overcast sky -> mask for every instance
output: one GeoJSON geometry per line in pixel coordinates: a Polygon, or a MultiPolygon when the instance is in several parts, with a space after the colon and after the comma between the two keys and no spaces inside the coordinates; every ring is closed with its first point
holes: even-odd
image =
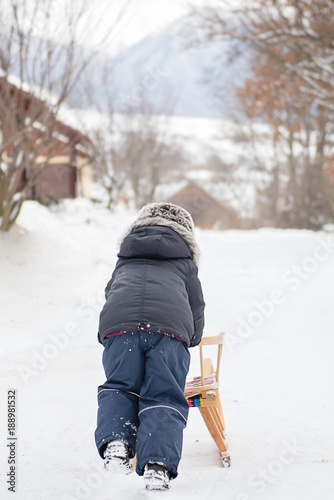
{"type": "Polygon", "coordinates": [[[137,41],[150,32],[158,31],[166,25],[182,15],[186,14],[187,10],[186,6],[188,2],[181,0],[170,0],[166,1],[148,0],[136,0],[131,8],[130,7],[129,13],[122,24],[122,28],[119,32],[119,39],[126,44],[131,44],[137,41]]]}
{"type": "MultiPolygon", "coordinates": [[[[162,0],[132,0],[132,4],[124,16],[121,22],[118,24],[113,37],[113,47],[125,45],[128,46],[134,44],[147,35],[162,30],[167,24],[184,15],[189,11],[190,5],[200,6],[217,4],[217,0],[162,0]]],[[[113,8],[111,3],[106,0],[99,3],[99,7],[105,12],[109,11],[111,15],[110,21],[115,15],[115,11],[111,12],[113,8]]]]}
{"type": "MultiPolygon", "coordinates": [[[[22,26],[26,25],[28,31],[33,24],[33,34],[37,36],[46,36],[60,42],[69,42],[68,24],[63,22],[64,18],[73,19],[80,19],[79,24],[74,20],[78,42],[89,47],[101,47],[101,40],[105,39],[106,33],[110,33],[109,40],[106,49],[110,54],[116,52],[122,47],[132,45],[148,35],[159,32],[170,23],[185,15],[194,7],[218,5],[221,0],[85,0],[50,0],[47,4],[39,3],[39,8],[35,12],[36,0],[28,0],[27,3],[18,4],[22,7],[19,11],[19,18],[22,26]],[[124,11],[120,21],[115,23],[124,5],[128,6],[124,11]]],[[[0,29],[11,26],[12,18],[12,6],[9,2],[0,0],[1,17],[2,25],[0,29]],[[5,22],[8,16],[9,21],[5,22]]],[[[241,0],[233,0],[234,3],[241,0]]]]}

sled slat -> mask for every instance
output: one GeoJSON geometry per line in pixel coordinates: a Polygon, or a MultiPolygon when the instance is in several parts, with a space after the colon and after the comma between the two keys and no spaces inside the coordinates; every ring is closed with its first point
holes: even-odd
{"type": "Polygon", "coordinates": [[[199,407],[200,412],[205,423],[220,452],[224,467],[230,466],[230,456],[227,442],[225,434],[225,424],[221,402],[219,392],[219,370],[221,361],[224,332],[219,335],[210,337],[203,337],[200,346],[200,363],[201,375],[194,380],[187,381],[184,393],[191,407],[199,407]],[[214,369],[213,363],[211,358],[204,358],[203,351],[203,347],[208,345],[217,345],[217,360],[216,369],[214,369]]]}

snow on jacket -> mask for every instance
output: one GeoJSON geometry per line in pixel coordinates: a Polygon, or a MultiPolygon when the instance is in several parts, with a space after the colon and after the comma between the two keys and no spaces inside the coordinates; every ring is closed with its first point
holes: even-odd
{"type": "Polygon", "coordinates": [[[198,345],[202,336],[204,325],[204,310],[205,306],[197,266],[193,261],[198,262],[198,249],[192,234],[183,231],[178,224],[171,223],[157,217],[143,220],[132,226],[131,231],[124,239],[121,245],[116,266],[112,276],[105,289],[106,302],[100,315],[99,332],[99,339],[101,343],[106,336],[113,333],[136,332],[140,329],[167,334],[181,339],[189,346],[198,345]]]}

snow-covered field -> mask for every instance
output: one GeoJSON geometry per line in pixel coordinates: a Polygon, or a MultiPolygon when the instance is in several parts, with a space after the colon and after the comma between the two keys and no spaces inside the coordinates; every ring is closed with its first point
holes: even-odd
{"type": "MultiPolygon", "coordinates": [[[[221,467],[218,452],[196,408],[192,409],[184,438],[184,449],[178,477],[168,493],[145,492],[141,478],[135,475],[115,478],[105,474],[102,462],[96,451],[93,437],[96,417],[96,388],[104,379],[101,363],[102,348],[96,340],[98,315],[103,302],[103,289],[115,264],[118,238],[135,215],[119,210],[114,216],[101,207],[80,199],[66,202],[52,211],[33,202],[26,202],[18,221],[19,226],[7,237],[0,240],[0,284],[1,332],[0,497],[27,500],[124,500],[162,496],[167,499],[236,500],[297,500],[332,499],[334,489],[333,374],[334,324],[333,290],[334,274],[334,234],[303,231],[270,229],[246,232],[236,231],[196,231],[202,254],[200,273],[206,300],[206,335],[213,335],[223,330],[227,332],[221,372],[222,384],[221,392],[233,465],[229,470],[221,467]],[[8,456],[7,437],[7,391],[13,387],[17,392],[16,494],[7,491],[8,456]]],[[[191,375],[198,373],[198,348],[193,348],[191,375]]]]}

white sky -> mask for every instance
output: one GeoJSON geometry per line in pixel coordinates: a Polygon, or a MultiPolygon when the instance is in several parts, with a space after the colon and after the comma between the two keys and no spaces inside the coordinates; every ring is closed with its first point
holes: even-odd
{"type": "MultiPolygon", "coordinates": [[[[113,41],[111,50],[112,52],[118,47],[123,45],[130,46],[149,34],[162,29],[168,24],[187,13],[191,5],[200,6],[218,3],[212,0],[132,0],[132,4],[121,21],[116,28],[112,39],[113,41]]],[[[106,22],[112,24],[111,20],[115,18],[115,7],[107,0],[100,1],[96,12],[98,16],[102,11],[106,22]],[[106,13],[109,12],[109,17],[106,13]]],[[[118,8],[122,2],[118,1],[118,8]]]]}
{"type": "MultiPolygon", "coordinates": [[[[81,11],[82,5],[86,2],[84,15],[79,25],[79,42],[90,47],[99,46],[99,40],[105,37],[106,32],[111,32],[108,45],[108,52],[115,53],[123,46],[128,46],[132,45],[151,33],[159,32],[168,24],[185,15],[191,8],[207,6],[219,6],[222,0],[93,0],[48,0],[50,17],[45,17],[47,8],[42,1],[36,15],[34,8],[37,0],[27,0],[27,12],[21,9],[22,19],[27,19],[27,29],[33,21],[33,33],[40,36],[50,37],[63,42],[68,38],[66,23],[62,23],[64,16],[69,18],[81,11]],[[120,22],[115,25],[115,20],[126,2],[131,2],[120,22]],[[51,33],[48,27],[51,21],[51,33]]],[[[233,6],[245,0],[224,0],[233,6]]],[[[4,24],[9,13],[5,10],[1,13],[4,24]]],[[[6,1],[3,5],[0,0],[1,8],[6,7],[6,1]]],[[[6,9],[10,9],[9,2],[6,9]]]]}
{"type": "MultiPolygon", "coordinates": [[[[40,3],[36,14],[35,10],[36,0],[29,0],[25,3],[20,4],[19,16],[22,25],[29,29],[33,24],[33,34],[44,37],[50,37],[58,41],[65,42],[69,40],[68,23],[62,21],[80,17],[80,22],[74,21],[74,26],[78,27],[77,33],[79,43],[91,47],[101,47],[100,41],[109,33],[107,52],[113,55],[122,47],[132,45],[151,33],[160,32],[166,25],[187,14],[191,8],[197,7],[218,5],[221,0],[87,0],[49,0],[46,4],[40,3]],[[127,1],[130,4],[119,22],[115,22],[127,1]],[[27,5],[27,10],[23,10],[23,5],[27,5]],[[84,16],[79,17],[82,11],[84,16]]],[[[6,26],[6,16],[12,17],[10,3],[2,13],[3,26],[6,26]]],[[[2,4],[0,0],[1,8],[7,4],[2,4]]],[[[232,0],[236,3],[241,0],[232,0]]]]}
{"type": "Polygon", "coordinates": [[[131,6],[129,13],[122,24],[122,30],[119,34],[120,40],[125,44],[132,44],[151,32],[157,31],[166,25],[187,12],[186,2],[182,0],[135,0],[132,8],[131,6]]]}

